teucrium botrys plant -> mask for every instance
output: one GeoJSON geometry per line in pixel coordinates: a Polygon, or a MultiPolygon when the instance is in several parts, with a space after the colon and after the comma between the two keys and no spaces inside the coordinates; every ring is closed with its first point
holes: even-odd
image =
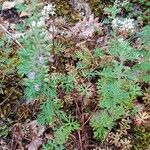
{"type": "Polygon", "coordinates": [[[108,52],[112,57],[116,58],[112,63],[112,65],[104,68],[101,72],[97,72],[99,75],[101,79],[100,78],[98,82],[99,96],[100,99],[99,102],[100,111],[91,119],[91,125],[93,128],[94,132],[94,136],[98,139],[103,140],[110,131],[115,124],[117,120],[121,118],[122,116],[126,114],[126,112],[133,109],[133,105],[132,101],[139,95],[141,94],[140,87],[136,83],[137,79],[137,75],[135,71],[131,70],[133,69],[126,66],[125,65],[125,61],[132,61],[138,59],[139,55],[137,51],[131,47],[129,43],[126,41],[122,41],[121,43],[116,39],[117,40],[112,40],[109,45],[109,49],[108,52]]]}
{"type": "MultiPolygon", "coordinates": [[[[39,114],[37,119],[40,124],[47,125],[58,126],[54,130],[54,138],[44,149],[48,147],[48,150],[51,146],[53,150],[57,147],[61,148],[68,138],[71,132],[79,128],[78,123],[74,121],[71,117],[61,110],[61,105],[60,101],[57,97],[57,87],[60,82],[62,87],[66,92],[70,92],[74,88],[74,84],[73,77],[63,74],[56,73],[49,70],[50,64],[54,63],[54,59],[52,53],[52,47],[53,45],[51,39],[49,39],[46,31],[43,27],[45,21],[39,22],[32,20],[38,16],[34,16],[35,13],[33,13],[32,17],[28,19],[27,25],[31,28],[26,32],[24,37],[20,41],[23,46],[18,53],[20,62],[18,68],[18,72],[23,78],[23,84],[25,88],[24,95],[25,99],[29,101],[37,99],[42,101],[41,110],[39,114]],[[56,123],[56,120],[59,121],[59,123],[56,123]],[[61,139],[58,137],[61,136],[61,139]]],[[[44,11],[46,11],[46,7],[44,7],[44,11]]],[[[43,16],[43,11],[42,14],[43,16]]]]}

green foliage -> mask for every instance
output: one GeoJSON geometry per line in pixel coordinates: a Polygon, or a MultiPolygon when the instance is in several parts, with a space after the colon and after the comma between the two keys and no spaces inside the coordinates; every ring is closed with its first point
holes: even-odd
{"type": "Polygon", "coordinates": [[[99,48],[95,48],[94,51],[94,57],[97,58],[102,58],[100,57],[104,56],[104,54],[103,50],[99,48]]]}
{"type": "Polygon", "coordinates": [[[17,64],[17,57],[13,57],[14,54],[13,49],[11,46],[12,45],[12,41],[7,37],[8,36],[4,34],[1,38],[0,45],[0,67],[3,75],[7,75],[13,72],[14,72],[15,68],[17,64]]]}
{"type": "Polygon", "coordinates": [[[75,78],[76,77],[69,75],[62,75],[61,86],[67,93],[72,91],[75,87],[75,82],[74,84],[75,78]]]}
{"type": "Polygon", "coordinates": [[[90,123],[93,128],[94,132],[94,137],[98,139],[98,140],[102,140],[107,134],[108,130],[112,128],[114,121],[112,117],[110,119],[110,116],[107,111],[103,111],[99,113],[92,118],[90,123]]]}
{"type": "Polygon", "coordinates": [[[118,0],[114,0],[116,1],[113,1],[113,5],[110,6],[105,8],[104,10],[108,15],[108,19],[107,17],[104,21],[104,23],[108,24],[114,19],[115,19],[118,14],[121,10],[121,7],[118,6],[120,6],[120,2],[118,5],[118,0]]]}
{"type": "Polygon", "coordinates": [[[140,52],[143,58],[142,59],[138,64],[134,66],[134,69],[139,71],[139,79],[145,82],[149,83],[150,81],[150,77],[149,73],[150,69],[150,41],[149,43],[150,37],[150,26],[148,25],[144,27],[142,32],[139,34],[140,38],[140,41],[142,45],[141,49],[142,47],[142,50],[140,52]]]}
{"type": "Polygon", "coordinates": [[[41,112],[39,114],[37,119],[39,123],[43,125],[48,124],[53,124],[55,121],[57,113],[60,112],[60,105],[52,99],[47,99],[41,106],[41,112]]]}
{"type": "Polygon", "coordinates": [[[67,118],[66,114],[64,119],[66,120],[62,120],[65,122],[63,125],[56,129],[56,131],[54,133],[54,139],[55,137],[54,142],[60,145],[64,144],[67,140],[69,136],[71,133],[72,132],[75,130],[79,129],[79,124],[76,122],[70,117],[67,118]]]}
{"type": "Polygon", "coordinates": [[[112,40],[109,45],[110,48],[108,52],[111,56],[118,57],[119,57],[120,61],[123,62],[126,60],[132,60],[130,61],[137,59],[139,56],[139,54],[137,50],[131,47],[129,42],[128,41],[124,41],[120,43],[120,42],[116,40],[112,40]]]}
{"type": "Polygon", "coordinates": [[[64,146],[63,145],[59,145],[52,141],[48,141],[48,143],[47,144],[43,146],[43,150],[64,150],[64,146]]]}
{"type": "Polygon", "coordinates": [[[79,88],[78,86],[78,91],[84,96],[88,98],[89,97],[91,96],[91,92],[89,88],[86,84],[82,84],[79,88]]]}
{"type": "Polygon", "coordinates": [[[114,40],[110,42],[109,47],[108,53],[117,59],[112,62],[112,66],[109,66],[105,68],[100,72],[98,70],[97,74],[102,78],[98,81],[97,87],[98,86],[100,98],[99,103],[100,110],[99,115],[95,116],[91,121],[91,126],[93,127],[95,139],[96,138],[102,141],[115,124],[118,119],[125,115],[128,110],[132,110],[133,108],[132,100],[136,98],[139,95],[141,95],[140,87],[137,85],[134,78],[136,77],[136,72],[135,72],[124,65],[125,61],[128,60],[132,61],[136,59],[138,59],[139,55],[137,51],[131,47],[129,43],[125,41],[124,40],[121,44],[120,42],[114,40]]]}
{"type": "Polygon", "coordinates": [[[28,99],[37,97],[36,96],[36,94],[39,95],[42,91],[44,87],[44,85],[48,75],[48,65],[47,67],[49,53],[48,52],[49,46],[51,45],[46,45],[48,41],[47,39],[43,39],[43,35],[40,36],[41,32],[42,31],[37,31],[36,34],[31,31],[31,33],[29,32],[24,38],[22,42],[24,42],[24,48],[20,49],[20,50],[18,53],[20,59],[20,63],[18,67],[18,72],[21,76],[25,76],[24,81],[24,86],[26,86],[25,94],[28,99]],[[37,36],[41,39],[40,44],[37,44],[36,37],[37,39],[37,36]]]}
{"type": "MultiPolygon", "coordinates": [[[[64,55],[71,52],[65,52],[65,48],[58,42],[52,41],[49,37],[46,27],[35,25],[33,27],[33,21],[39,21],[41,15],[38,13],[42,5],[33,0],[30,5],[24,4],[19,4],[15,7],[19,13],[25,11],[29,13],[29,17],[22,23],[18,23],[16,30],[20,31],[25,33],[23,37],[17,39],[22,45],[17,54],[16,53],[9,38],[3,36],[0,42],[0,68],[2,68],[2,75],[0,78],[3,82],[5,76],[13,72],[17,68],[18,73],[22,78],[22,84],[24,88],[24,98],[26,101],[39,100],[41,104],[39,113],[37,117],[38,124],[50,126],[51,125],[54,137],[48,141],[46,145],[43,145],[43,150],[64,150],[65,148],[64,144],[68,141],[71,134],[75,131],[80,129],[78,122],[69,114],[70,110],[68,108],[67,113],[64,110],[62,99],[66,96],[74,100],[79,94],[84,97],[83,100],[89,99],[86,105],[89,108],[84,108],[80,99],[79,102],[79,112],[81,112],[81,116],[88,115],[92,108],[88,102],[90,102],[91,95],[94,95],[95,100],[92,104],[97,104],[97,94],[98,96],[98,109],[91,119],[90,124],[93,129],[95,138],[101,141],[103,141],[111,130],[116,126],[116,122],[122,118],[128,112],[135,112],[133,102],[137,97],[142,95],[141,88],[138,83],[142,81],[149,83],[150,81],[150,48],[149,50],[150,44],[149,42],[150,38],[150,26],[148,25],[144,27],[142,32],[138,35],[139,37],[138,43],[140,48],[134,49],[129,40],[120,38],[122,33],[116,33],[107,37],[106,40],[108,40],[103,48],[95,48],[92,52],[91,48],[86,47],[80,43],[81,49],[83,50],[76,50],[74,55],[73,53],[70,58],[75,58],[76,63],[72,62],[62,61],[59,62],[59,58],[67,58],[64,55]],[[59,73],[59,68],[60,63],[66,63],[62,65],[72,66],[76,73],[77,74],[72,74],[68,73],[70,68],[62,71],[63,73],[59,73]],[[90,81],[94,87],[94,88],[89,85],[90,81]],[[111,58],[108,64],[107,58],[111,58]],[[95,88],[95,83],[96,81],[97,88],[95,88]],[[13,57],[14,53],[17,57],[13,57]],[[92,79],[94,80],[94,84],[92,83],[92,79]],[[121,34],[119,36],[114,34],[121,34]]],[[[114,4],[104,10],[108,15],[108,23],[115,19],[122,9],[122,3],[118,4],[119,0],[111,1],[114,4]]],[[[0,134],[4,137],[8,135],[8,130],[7,125],[0,128],[0,134]]],[[[129,10],[133,10],[133,5],[130,3],[123,7],[129,10]]],[[[136,138],[138,141],[142,137],[147,141],[148,136],[144,134],[139,138],[137,134],[136,138]]],[[[70,12],[62,9],[59,13],[63,11],[65,16],[70,12]]],[[[64,7],[61,2],[61,6],[57,5],[57,9],[64,7]]],[[[88,122],[89,117],[86,122],[80,120],[83,125],[88,122]]],[[[97,35],[95,34],[93,42],[94,40],[96,42],[97,35]]],[[[144,5],[144,1],[140,0],[140,3],[144,5]]],[[[76,112],[76,118],[80,118],[76,112]]],[[[64,1],[67,6],[67,10],[69,5],[64,1]]],[[[149,6],[148,1],[145,5],[149,6]]],[[[70,113],[74,114],[75,111],[70,113]]]]}
{"type": "MultiPolygon", "coordinates": [[[[73,90],[75,86],[74,81],[74,77],[66,74],[62,74],[50,72],[49,65],[54,63],[48,60],[52,55],[52,45],[53,47],[52,41],[49,40],[46,30],[44,30],[40,27],[36,26],[32,27],[32,23],[33,19],[37,17],[33,12],[33,8],[32,10],[33,16],[27,20],[27,25],[29,25],[31,29],[27,33],[23,38],[18,40],[23,44],[23,48],[20,49],[18,53],[19,57],[18,73],[23,77],[23,84],[25,88],[24,93],[24,98],[27,100],[33,100],[37,99],[42,100],[41,111],[38,115],[37,120],[39,124],[46,125],[52,125],[57,124],[54,130],[55,134],[54,139],[47,144],[43,149],[62,149],[63,145],[67,140],[71,132],[77,129],[79,126],[71,117],[66,115],[61,109],[62,107],[60,102],[57,96],[57,89],[59,86],[63,88],[66,93],[73,90]],[[57,123],[56,120],[60,122],[62,123],[57,123]]],[[[56,52],[60,53],[61,49],[60,44],[57,44],[55,49],[59,48],[56,52]]],[[[37,9],[36,4],[34,7],[34,11],[37,9]]],[[[26,9],[30,10],[30,6],[26,9]]]]}
{"type": "Polygon", "coordinates": [[[9,132],[8,126],[6,125],[2,126],[0,128],[0,136],[5,138],[5,136],[6,138],[9,132]]]}
{"type": "Polygon", "coordinates": [[[71,118],[71,116],[68,117],[65,113],[62,112],[58,114],[60,115],[60,116],[64,122],[62,126],[61,124],[61,126],[54,129],[55,130],[54,133],[54,138],[53,140],[49,140],[47,144],[43,146],[43,150],[64,150],[63,144],[68,140],[70,134],[75,130],[79,129],[79,124],[71,118]]]}
{"type": "Polygon", "coordinates": [[[140,34],[141,43],[145,45],[143,46],[145,46],[149,47],[150,45],[150,41],[149,43],[150,37],[150,25],[148,25],[144,27],[142,32],[140,34]]]}

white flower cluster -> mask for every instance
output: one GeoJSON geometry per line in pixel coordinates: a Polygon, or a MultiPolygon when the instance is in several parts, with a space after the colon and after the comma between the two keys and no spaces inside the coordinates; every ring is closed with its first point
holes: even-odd
{"type": "Polygon", "coordinates": [[[57,13],[54,12],[56,11],[54,6],[51,4],[46,4],[48,5],[44,6],[40,13],[41,15],[41,16],[38,21],[34,21],[36,20],[32,21],[32,27],[35,27],[37,24],[37,27],[41,27],[41,26],[45,25],[45,19],[48,19],[50,14],[52,16],[53,16],[57,13]]]}
{"type": "Polygon", "coordinates": [[[42,16],[44,16],[46,18],[50,17],[49,16],[49,15],[53,16],[57,13],[54,12],[56,11],[54,6],[51,4],[46,4],[48,5],[44,6],[41,12],[42,16]]]}
{"type": "Polygon", "coordinates": [[[135,28],[134,19],[126,18],[117,18],[112,21],[112,25],[113,29],[114,29],[118,30],[122,32],[127,32],[134,33],[135,32],[135,28]]]}
{"type": "Polygon", "coordinates": [[[32,23],[32,27],[36,27],[34,26],[40,27],[44,25],[45,23],[45,19],[42,17],[40,17],[38,21],[33,20],[32,23]]]}

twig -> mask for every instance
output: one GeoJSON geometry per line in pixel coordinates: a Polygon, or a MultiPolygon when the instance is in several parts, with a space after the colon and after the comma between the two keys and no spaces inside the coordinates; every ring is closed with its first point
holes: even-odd
{"type": "Polygon", "coordinates": [[[13,93],[12,91],[9,96],[3,101],[0,103],[0,107],[1,106],[10,98],[13,93]]]}
{"type": "Polygon", "coordinates": [[[97,109],[98,105],[97,104],[93,112],[86,121],[82,124],[81,129],[86,125],[95,113],[95,112],[97,109]]]}
{"type": "Polygon", "coordinates": [[[15,43],[19,45],[19,47],[23,48],[23,47],[17,39],[16,41],[16,38],[12,36],[12,35],[1,23],[0,26],[6,34],[8,34],[10,37],[15,43]]]}
{"type": "Polygon", "coordinates": [[[74,103],[75,101],[77,111],[79,116],[81,115],[81,113],[77,102],[75,98],[74,103]]]}
{"type": "Polygon", "coordinates": [[[55,30],[54,32],[55,28],[54,27],[55,21],[53,16],[52,21],[53,19],[52,30],[52,55],[56,54],[55,53],[55,38],[54,40],[55,36],[55,32],[54,34],[55,30]]]}
{"type": "Polygon", "coordinates": [[[79,139],[80,149],[81,150],[83,150],[82,139],[81,138],[80,131],[77,131],[79,139]]]}

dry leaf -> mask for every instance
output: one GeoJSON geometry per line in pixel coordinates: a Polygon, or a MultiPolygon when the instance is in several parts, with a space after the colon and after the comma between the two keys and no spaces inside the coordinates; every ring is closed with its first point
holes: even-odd
{"type": "Polygon", "coordinates": [[[29,15],[29,13],[25,11],[22,11],[19,16],[22,17],[28,17],[29,15]]]}
{"type": "Polygon", "coordinates": [[[39,148],[42,144],[42,138],[37,138],[33,139],[30,143],[31,144],[27,144],[29,145],[27,146],[28,150],[38,150],[39,148]]]}
{"type": "Polygon", "coordinates": [[[33,138],[37,137],[37,131],[38,133],[37,124],[36,120],[34,120],[32,121],[31,122],[27,124],[27,128],[29,128],[31,133],[31,137],[33,138]]]}
{"type": "Polygon", "coordinates": [[[69,37],[73,35],[77,36],[82,39],[85,39],[93,37],[93,35],[96,30],[99,30],[101,33],[102,28],[102,24],[98,22],[98,18],[94,18],[94,15],[92,14],[88,17],[84,17],[83,21],[80,21],[73,27],[69,29],[71,30],[67,33],[69,37]]]}
{"type": "Polygon", "coordinates": [[[21,127],[21,124],[17,123],[16,123],[13,128],[13,130],[12,128],[13,136],[16,140],[21,141],[23,140],[24,136],[24,132],[21,127]]]}
{"type": "Polygon", "coordinates": [[[13,8],[14,8],[15,4],[15,2],[13,2],[5,1],[2,6],[2,10],[7,10],[13,8]]]}
{"type": "Polygon", "coordinates": [[[45,130],[45,127],[40,125],[38,125],[36,120],[31,121],[29,124],[28,122],[27,128],[29,128],[31,133],[31,137],[32,139],[42,136],[45,130]]]}
{"type": "Polygon", "coordinates": [[[43,126],[39,126],[38,129],[38,134],[37,135],[38,137],[42,136],[45,130],[45,127],[43,126]]]}

